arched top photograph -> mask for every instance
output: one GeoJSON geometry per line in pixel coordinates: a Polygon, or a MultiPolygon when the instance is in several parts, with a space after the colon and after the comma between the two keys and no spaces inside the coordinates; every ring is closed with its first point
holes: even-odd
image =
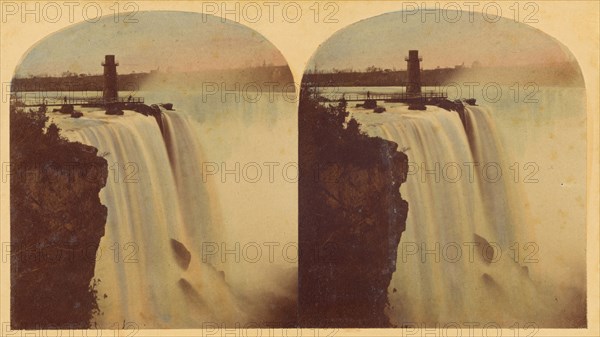
{"type": "Polygon", "coordinates": [[[41,247],[51,255],[70,251],[73,258],[49,261],[26,259],[23,252],[11,255],[11,328],[16,329],[113,329],[116,321],[121,329],[199,329],[209,323],[232,328],[239,324],[256,324],[260,327],[289,326],[296,320],[297,263],[278,253],[277,259],[262,258],[253,242],[296,242],[296,189],[279,167],[256,164],[265,162],[294,163],[297,151],[297,139],[289,133],[296,128],[295,84],[285,58],[268,39],[245,25],[208,14],[174,11],[136,11],[135,21],[115,20],[111,14],[92,22],[76,23],[47,36],[31,46],[17,67],[10,87],[10,157],[16,174],[11,177],[11,243],[20,247],[41,247]]]}
{"type": "Polygon", "coordinates": [[[300,325],[345,328],[405,327],[432,328],[463,322],[492,322],[505,329],[517,323],[535,322],[538,328],[586,328],[586,212],[587,118],[585,85],[579,63],[565,45],[551,36],[527,24],[479,12],[417,9],[392,12],[361,20],[337,31],[319,46],[304,69],[298,114],[300,171],[319,166],[319,171],[342,177],[333,183],[329,180],[300,180],[299,236],[301,252],[329,245],[332,237],[343,243],[342,255],[352,257],[332,263],[301,255],[299,269],[300,325]]]}

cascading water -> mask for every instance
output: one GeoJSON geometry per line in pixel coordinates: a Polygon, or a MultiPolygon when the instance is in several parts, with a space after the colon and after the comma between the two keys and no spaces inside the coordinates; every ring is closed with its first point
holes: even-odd
{"type": "Polygon", "coordinates": [[[194,174],[202,160],[202,150],[195,138],[189,121],[183,116],[164,114],[166,143],[154,118],[127,111],[125,116],[105,116],[102,111],[88,113],[92,117],[79,120],[62,119],[58,122],[68,139],[91,145],[99,149],[109,163],[109,181],[101,193],[101,200],[109,208],[105,235],[101,241],[97,256],[95,279],[100,282],[97,287],[101,314],[93,318],[98,327],[108,328],[115,325],[130,328],[135,324],[141,328],[180,327],[200,327],[206,322],[231,324],[248,319],[221,274],[210,265],[201,261],[201,243],[219,240],[216,228],[219,220],[216,207],[210,207],[217,197],[208,185],[198,183],[198,174],[194,174]],[[181,250],[173,249],[173,239],[190,252],[189,266],[181,262],[181,250]]]}
{"type": "Polygon", "coordinates": [[[523,233],[523,214],[516,210],[522,207],[521,197],[506,175],[508,166],[493,122],[487,110],[474,106],[465,106],[466,130],[457,114],[434,106],[428,106],[426,111],[412,111],[402,104],[386,104],[387,112],[376,114],[357,109],[349,110],[368,134],[396,142],[409,158],[409,176],[400,191],[410,206],[406,227],[398,250],[397,267],[389,288],[390,309],[388,315],[396,326],[436,327],[445,324],[465,328],[468,322],[491,323],[506,327],[519,323],[552,324],[551,303],[549,298],[534,285],[527,268],[522,266],[523,257],[515,254],[515,242],[531,237],[523,233]]]}
{"type": "Polygon", "coordinates": [[[180,114],[164,111],[162,114],[163,134],[180,202],[186,210],[182,213],[187,239],[196,241],[190,243],[192,247],[201,247],[203,242],[221,242],[223,239],[218,227],[222,222],[217,201],[215,188],[210,181],[204,181],[200,171],[202,162],[205,156],[198,138],[190,125],[191,121],[180,114]]]}
{"type": "Polygon", "coordinates": [[[61,128],[64,137],[96,147],[109,163],[109,178],[99,197],[108,210],[105,234],[100,243],[94,278],[100,282],[97,286],[100,314],[95,316],[93,323],[102,328],[133,328],[135,323],[139,328],[200,328],[209,324],[231,327],[288,326],[295,320],[297,253],[297,196],[294,171],[297,145],[295,104],[279,96],[250,103],[235,99],[223,101],[218,96],[208,100],[178,91],[144,91],[145,97],[154,102],[172,98],[178,110],[162,112],[161,129],[156,119],[126,110],[124,116],[106,116],[104,111],[85,109],[83,117],[76,119],[54,113],[49,117],[61,128]]]}

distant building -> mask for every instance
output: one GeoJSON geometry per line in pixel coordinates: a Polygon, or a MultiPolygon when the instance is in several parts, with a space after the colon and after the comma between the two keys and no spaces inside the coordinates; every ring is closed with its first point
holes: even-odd
{"type": "Polygon", "coordinates": [[[421,90],[420,71],[421,73],[420,65],[420,61],[422,61],[422,58],[418,56],[418,50],[409,50],[409,56],[404,59],[407,61],[407,65],[408,81],[406,92],[410,94],[421,94],[421,90]]]}
{"type": "Polygon", "coordinates": [[[104,102],[113,102],[118,101],[118,96],[117,73],[116,68],[119,64],[115,62],[115,55],[105,55],[105,61],[101,64],[104,68],[104,81],[103,98],[104,102]]]}

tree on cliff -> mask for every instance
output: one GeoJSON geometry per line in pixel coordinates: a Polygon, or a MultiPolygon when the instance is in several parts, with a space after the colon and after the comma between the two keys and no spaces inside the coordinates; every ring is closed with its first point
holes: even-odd
{"type": "Polygon", "coordinates": [[[305,88],[301,93],[299,112],[299,166],[300,170],[299,191],[299,324],[303,327],[389,327],[390,323],[384,312],[387,305],[387,289],[396,266],[396,258],[400,235],[404,231],[408,205],[401,197],[399,191],[400,184],[405,181],[408,168],[407,155],[397,151],[397,144],[378,138],[370,137],[362,132],[356,120],[349,119],[345,103],[325,106],[314,99],[314,92],[305,88]]]}
{"type": "Polygon", "coordinates": [[[37,110],[20,111],[11,105],[10,114],[11,252],[11,325],[13,329],[74,328],[89,328],[93,315],[98,309],[94,287],[90,286],[94,274],[95,260],[94,254],[103,235],[107,212],[106,207],[100,203],[98,192],[106,184],[107,172],[107,161],[98,156],[95,148],[78,143],[70,142],[60,136],[60,130],[54,123],[45,128],[48,119],[43,107],[37,110]]]}

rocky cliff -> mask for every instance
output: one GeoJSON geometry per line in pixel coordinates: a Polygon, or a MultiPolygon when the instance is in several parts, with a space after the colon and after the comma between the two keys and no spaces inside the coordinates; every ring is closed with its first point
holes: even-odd
{"type": "Polygon", "coordinates": [[[360,127],[355,120],[346,121],[348,115],[344,104],[326,107],[320,105],[310,98],[310,93],[304,92],[300,103],[299,116],[299,160],[301,173],[299,188],[299,325],[305,327],[387,327],[391,325],[385,313],[388,287],[393,273],[396,269],[397,248],[403,231],[408,210],[408,203],[400,197],[399,187],[406,179],[408,164],[406,155],[397,151],[397,144],[378,138],[372,138],[359,131],[360,127]]]}
{"type": "Polygon", "coordinates": [[[11,312],[11,324],[13,329],[68,328],[89,328],[92,315],[98,310],[93,282],[97,248],[103,234],[108,209],[100,203],[99,192],[105,185],[108,173],[106,160],[98,156],[95,148],[78,143],[70,142],[60,137],[58,128],[53,124],[44,129],[46,118],[43,111],[19,112],[11,108],[11,312]]]}

